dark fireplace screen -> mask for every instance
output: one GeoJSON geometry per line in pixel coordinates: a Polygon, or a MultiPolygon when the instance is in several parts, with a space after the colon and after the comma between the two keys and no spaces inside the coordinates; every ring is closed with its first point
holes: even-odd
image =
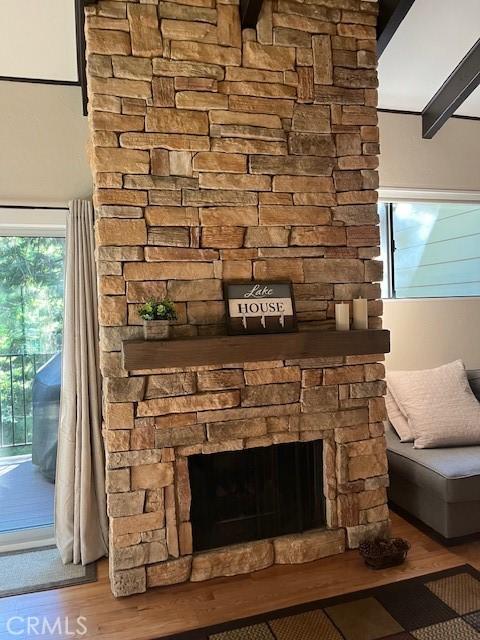
{"type": "Polygon", "coordinates": [[[188,458],[192,498],[191,513],[194,552],[228,545],[303,531],[323,526],[325,522],[325,500],[323,492],[323,473],[322,440],[305,443],[293,443],[206,455],[193,455],[188,458]]]}

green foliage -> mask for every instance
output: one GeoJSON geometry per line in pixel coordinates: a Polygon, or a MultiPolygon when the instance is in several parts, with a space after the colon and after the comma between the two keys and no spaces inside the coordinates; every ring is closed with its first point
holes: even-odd
{"type": "Polygon", "coordinates": [[[1,237],[0,245],[0,354],[11,353],[22,354],[55,353],[61,346],[63,315],[64,257],[64,238],[28,237],[1,237]]]}
{"type": "Polygon", "coordinates": [[[141,306],[138,311],[139,315],[145,320],[177,320],[177,315],[174,303],[167,298],[160,300],[156,300],[152,298],[142,305],[141,306]]]}
{"type": "Polygon", "coordinates": [[[63,319],[64,259],[64,239],[40,237],[0,237],[0,394],[1,426],[0,456],[3,447],[31,441],[32,415],[32,384],[35,373],[46,360],[61,348],[63,319]]]}

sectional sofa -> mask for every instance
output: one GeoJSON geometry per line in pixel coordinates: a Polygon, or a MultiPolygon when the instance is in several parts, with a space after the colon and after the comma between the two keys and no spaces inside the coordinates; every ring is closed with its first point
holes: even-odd
{"type": "MultiPolygon", "coordinates": [[[[429,449],[414,449],[413,443],[402,443],[388,422],[386,428],[387,450],[390,478],[389,498],[391,502],[421,521],[443,537],[448,540],[480,532],[480,445],[460,447],[429,449]]],[[[480,370],[468,371],[470,385],[476,397],[480,400],[480,370]]]]}

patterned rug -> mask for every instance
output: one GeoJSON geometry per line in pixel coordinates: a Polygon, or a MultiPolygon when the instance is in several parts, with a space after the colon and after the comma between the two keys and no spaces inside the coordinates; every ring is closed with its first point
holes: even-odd
{"type": "Polygon", "coordinates": [[[480,640],[480,573],[467,564],[453,569],[338,597],[270,613],[245,620],[241,620],[211,628],[174,636],[176,640],[374,640],[405,640],[413,638],[420,640],[480,640]]]}

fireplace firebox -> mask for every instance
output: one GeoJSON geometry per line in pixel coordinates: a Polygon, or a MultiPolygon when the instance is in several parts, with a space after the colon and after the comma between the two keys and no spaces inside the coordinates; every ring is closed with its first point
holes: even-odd
{"type": "Polygon", "coordinates": [[[191,508],[191,519],[194,551],[200,551],[229,545],[304,531],[321,527],[325,524],[325,501],[323,489],[323,465],[322,440],[305,443],[293,443],[214,454],[189,456],[188,461],[192,499],[191,508]]]}

